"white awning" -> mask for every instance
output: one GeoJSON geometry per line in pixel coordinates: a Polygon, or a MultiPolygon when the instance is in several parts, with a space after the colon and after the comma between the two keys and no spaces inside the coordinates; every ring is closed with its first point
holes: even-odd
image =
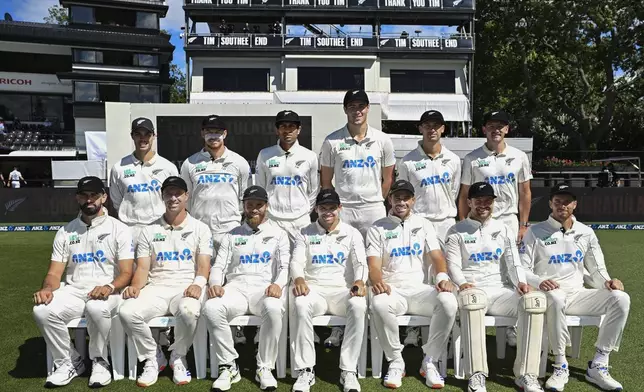
{"type": "Polygon", "coordinates": [[[387,98],[381,102],[382,108],[383,120],[418,121],[423,113],[428,110],[437,110],[443,114],[445,121],[464,122],[470,122],[470,103],[467,96],[459,94],[422,94],[400,93],[389,93],[387,98]]]}
{"type": "Polygon", "coordinates": [[[12,152],[8,154],[0,154],[0,158],[8,158],[10,159],[20,157],[75,157],[78,151],[74,150],[50,150],[52,151],[44,150],[17,150],[12,152]]]}
{"type": "Polygon", "coordinates": [[[274,100],[273,93],[269,92],[192,92],[190,95],[190,103],[193,104],[273,104],[274,100]]]}

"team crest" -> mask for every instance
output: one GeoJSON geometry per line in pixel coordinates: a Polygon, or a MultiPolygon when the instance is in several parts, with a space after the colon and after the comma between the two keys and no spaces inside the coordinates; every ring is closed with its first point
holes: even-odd
{"type": "Polygon", "coordinates": [[[232,165],[232,162],[225,162],[222,164],[222,168],[225,170],[228,169],[229,166],[232,165]]]}
{"type": "Polygon", "coordinates": [[[574,240],[575,242],[579,242],[579,241],[583,236],[583,234],[579,234],[574,236],[574,240]]]}
{"type": "Polygon", "coordinates": [[[185,241],[192,232],[188,232],[184,233],[181,235],[181,239],[185,241]]]}
{"type": "Polygon", "coordinates": [[[493,233],[492,234],[491,236],[493,240],[496,240],[498,236],[498,235],[502,232],[498,231],[493,233]]]}
{"type": "Polygon", "coordinates": [[[274,238],[275,237],[270,236],[268,237],[263,238],[262,242],[263,244],[267,244],[270,240],[274,238]]]}
{"type": "Polygon", "coordinates": [[[411,229],[411,234],[412,236],[417,235],[418,231],[423,227],[419,227],[411,229]]]}
{"type": "Polygon", "coordinates": [[[373,146],[373,145],[375,142],[376,141],[371,141],[367,143],[366,143],[365,147],[368,149],[373,146]]]}
{"type": "Polygon", "coordinates": [[[299,160],[301,161],[297,161],[295,165],[296,168],[299,168],[302,164],[306,162],[305,160],[299,160]]]}
{"type": "Polygon", "coordinates": [[[510,166],[512,162],[515,158],[507,158],[505,162],[506,164],[506,166],[510,166]]]}
{"type": "Polygon", "coordinates": [[[345,235],[343,236],[338,236],[336,239],[336,243],[338,243],[338,244],[342,242],[347,236],[345,235]]]}
{"type": "Polygon", "coordinates": [[[155,169],[154,171],[153,169],[153,174],[156,175],[162,172],[164,170],[162,169],[155,169]]]}
{"type": "Polygon", "coordinates": [[[110,235],[110,233],[103,233],[105,234],[101,234],[97,237],[98,241],[98,242],[102,242],[106,237],[110,235]]]}
{"type": "Polygon", "coordinates": [[[444,166],[446,166],[448,162],[449,163],[451,160],[449,159],[444,159],[441,161],[441,165],[444,166]]]}

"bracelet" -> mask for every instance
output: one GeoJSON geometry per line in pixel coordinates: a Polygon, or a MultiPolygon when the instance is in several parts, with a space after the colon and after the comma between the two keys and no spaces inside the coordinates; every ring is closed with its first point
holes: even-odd
{"type": "Polygon", "coordinates": [[[441,272],[436,275],[436,279],[437,283],[441,282],[442,281],[449,281],[449,276],[447,273],[441,272]]]}
{"type": "Polygon", "coordinates": [[[112,291],[111,291],[110,295],[111,294],[115,292],[115,286],[111,283],[106,284],[104,285],[110,287],[112,291]]]}
{"type": "Polygon", "coordinates": [[[196,276],[194,279],[192,284],[195,285],[199,286],[202,289],[206,286],[207,282],[206,278],[202,276],[196,276]]]}

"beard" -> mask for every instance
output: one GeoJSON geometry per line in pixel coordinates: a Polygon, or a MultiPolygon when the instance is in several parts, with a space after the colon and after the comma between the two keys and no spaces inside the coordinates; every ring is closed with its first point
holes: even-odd
{"type": "Polygon", "coordinates": [[[81,204],[80,208],[83,214],[87,215],[88,216],[93,216],[97,214],[101,210],[102,206],[102,205],[97,206],[94,204],[86,203],[82,205],[81,204]]]}
{"type": "Polygon", "coordinates": [[[249,224],[250,225],[257,227],[264,219],[264,215],[260,214],[259,214],[252,217],[247,217],[247,221],[249,224]]]}

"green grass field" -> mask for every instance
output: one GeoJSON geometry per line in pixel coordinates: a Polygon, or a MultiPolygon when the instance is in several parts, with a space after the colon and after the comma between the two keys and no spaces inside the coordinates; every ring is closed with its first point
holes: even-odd
{"type": "MultiPolygon", "coordinates": [[[[0,304],[1,335],[0,344],[0,391],[42,391],[45,377],[45,345],[32,319],[32,293],[38,289],[47,269],[54,233],[0,233],[0,290],[2,297],[0,304]]],[[[623,280],[632,300],[631,313],[620,352],[611,355],[612,375],[624,385],[626,391],[644,391],[644,383],[635,369],[643,369],[640,355],[644,350],[644,317],[642,313],[644,298],[642,291],[636,288],[644,278],[644,269],[639,259],[644,252],[644,237],[640,232],[630,231],[598,232],[606,257],[609,271],[613,276],[623,280]]],[[[488,391],[516,391],[511,373],[514,349],[508,348],[506,359],[502,361],[496,360],[493,330],[488,332],[488,350],[490,374],[487,386],[488,391]]],[[[338,349],[327,351],[319,347],[316,372],[319,379],[312,390],[323,392],[338,392],[342,389],[337,383],[339,354],[338,349]]],[[[594,353],[593,344],[597,334],[597,328],[584,328],[582,359],[570,359],[571,380],[565,391],[593,391],[598,390],[584,381],[586,362],[594,353]]],[[[260,391],[254,380],[254,348],[250,345],[240,347],[240,365],[244,377],[242,381],[234,386],[232,391],[260,391]]],[[[409,376],[405,378],[402,389],[408,391],[428,390],[418,373],[421,355],[419,348],[407,348],[404,353],[409,376]]],[[[188,386],[177,387],[172,382],[169,368],[161,375],[158,383],[148,389],[152,391],[168,390],[197,391],[209,391],[212,380],[193,380],[188,386]]],[[[138,390],[134,382],[127,379],[113,383],[104,389],[108,391],[133,391],[138,390]]],[[[466,382],[454,379],[450,370],[444,391],[466,391],[466,382]]],[[[378,379],[369,378],[361,380],[363,391],[386,390],[378,379]]],[[[67,391],[81,391],[87,388],[87,373],[63,389],[67,391]]],[[[278,390],[289,391],[294,380],[288,378],[279,384],[278,390]]],[[[246,331],[249,342],[255,331],[246,331]]],[[[326,330],[320,330],[321,338],[325,338],[326,330]]]]}

